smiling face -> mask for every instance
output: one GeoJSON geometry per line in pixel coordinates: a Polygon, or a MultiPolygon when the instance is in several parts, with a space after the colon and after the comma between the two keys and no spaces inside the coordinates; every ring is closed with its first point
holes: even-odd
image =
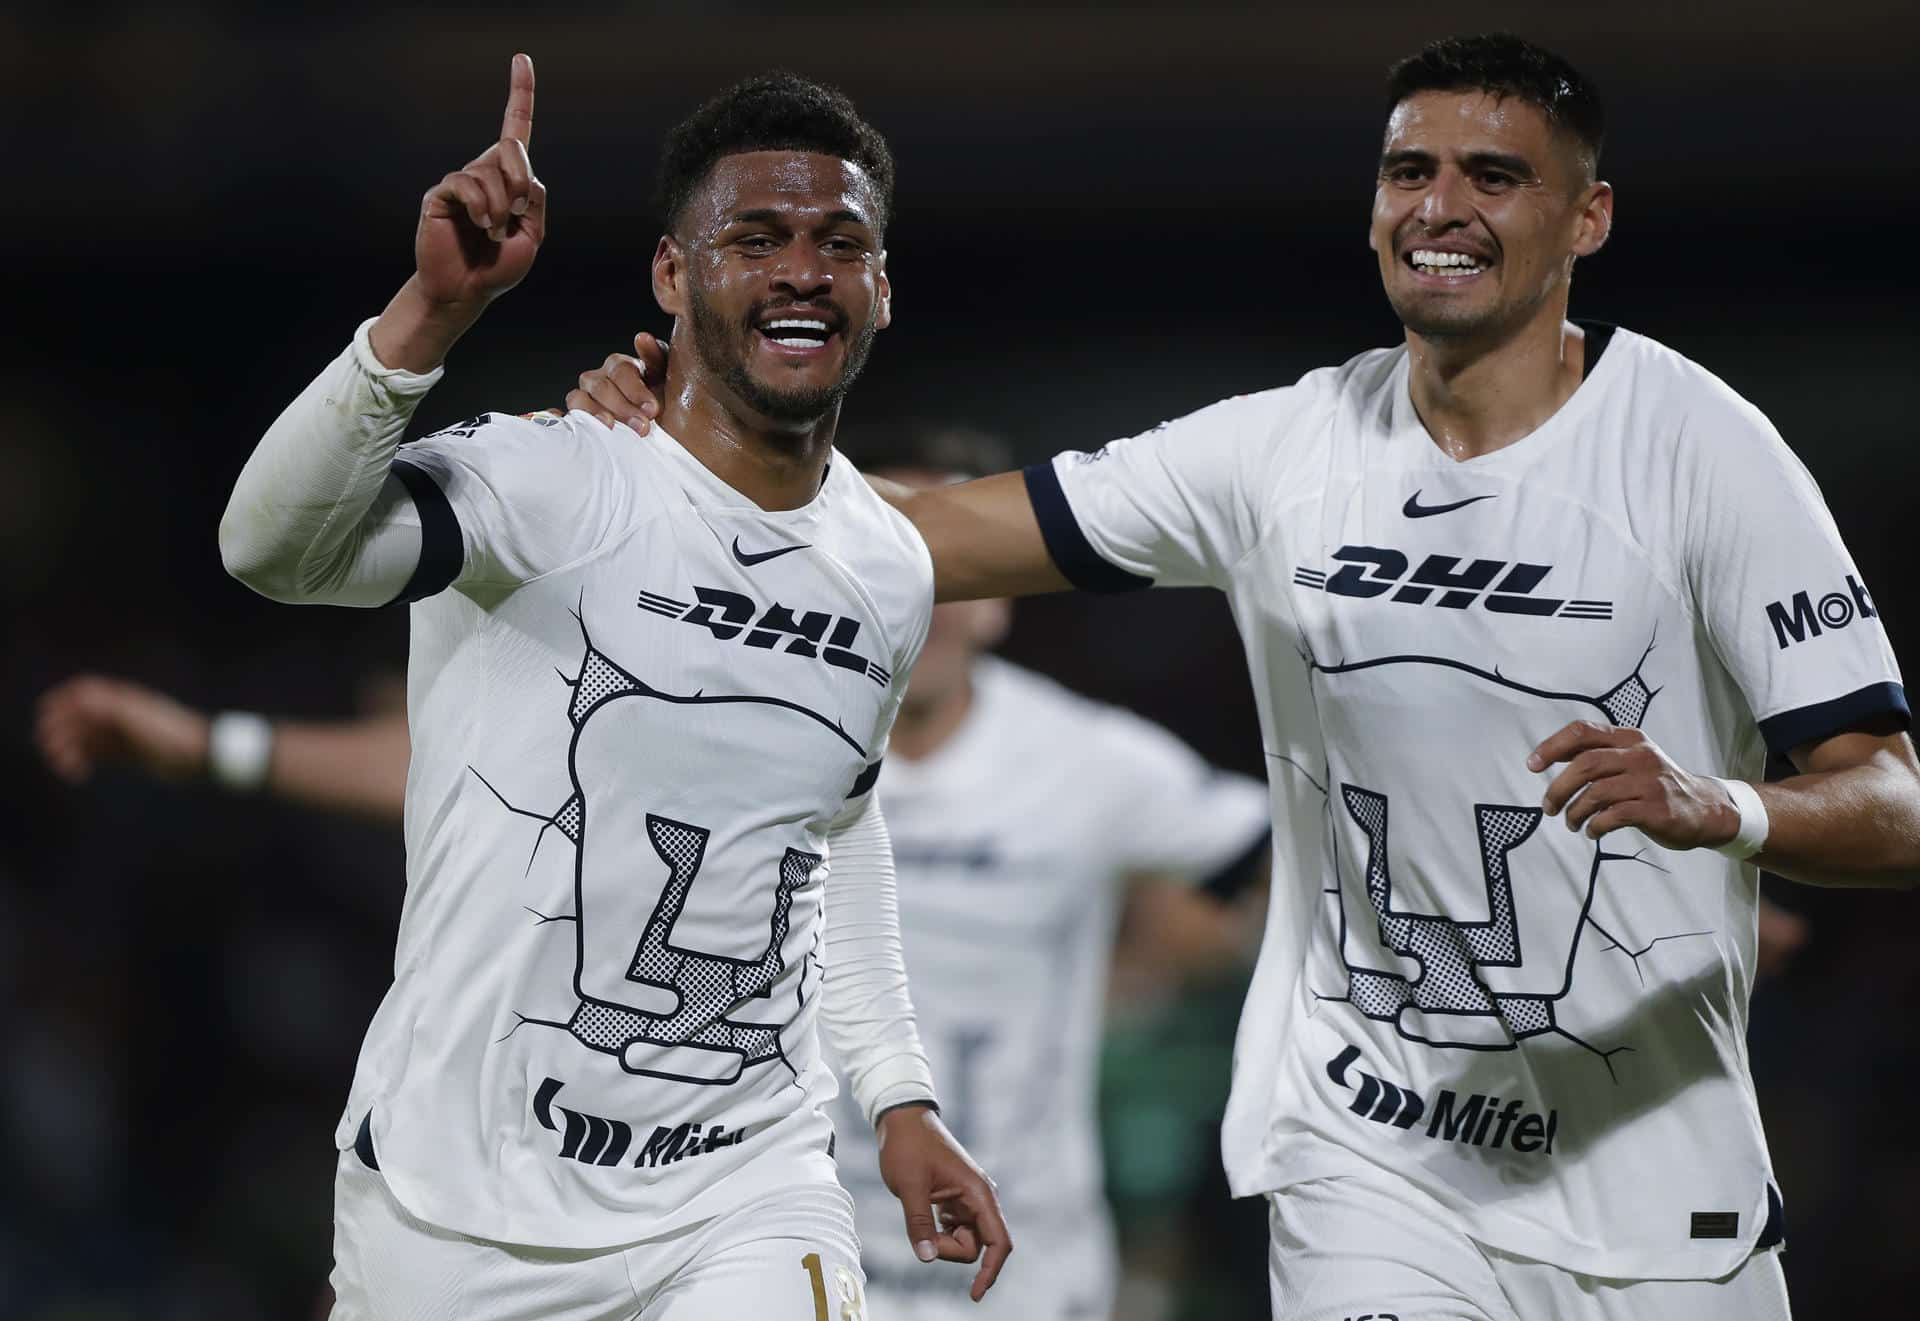
{"type": "Polygon", "coordinates": [[[1563,318],[1573,261],[1597,251],[1606,238],[1612,215],[1611,186],[1592,179],[1592,160],[1569,134],[1556,132],[1544,112],[1522,98],[1471,91],[1423,91],[1401,100],[1389,118],[1377,181],[1370,236],[1389,301],[1409,332],[1426,337],[1499,338],[1541,315],[1563,318]]]}
{"type": "Polygon", "coordinates": [[[722,157],[688,200],[674,234],[663,237],[654,259],[655,294],[663,309],[689,323],[693,348],[708,376],[726,387],[741,404],[774,423],[807,425],[837,405],[864,365],[875,334],[890,322],[890,293],[873,184],[858,166],[833,156],[795,151],[756,151],[722,157]]]}

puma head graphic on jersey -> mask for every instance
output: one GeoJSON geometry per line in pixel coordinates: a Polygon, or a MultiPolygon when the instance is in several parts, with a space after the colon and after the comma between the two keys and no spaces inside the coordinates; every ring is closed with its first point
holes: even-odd
{"type": "MultiPolygon", "coordinates": [[[[1563,1006],[1574,993],[1582,937],[1589,928],[1635,965],[1660,941],[1711,935],[1707,931],[1662,932],[1637,947],[1614,931],[1631,931],[1631,913],[1613,912],[1599,883],[1608,864],[1656,865],[1643,852],[1617,853],[1605,843],[1544,824],[1539,804],[1457,801],[1457,821],[1436,822],[1446,842],[1396,839],[1391,823],[1395,800],[1388,789],[1336,777],[1333,811],[1340,850],[1335,929],[1347,975],[1345,992],[1319,998],[1348,1004],[1367,1018],[1392,1024],[1402,1037],[1425,1045],[1487,1051],[1510,1050],[1532,1037],[1555,1033],[1595,1053],[1614,1077],[1613,1056],[1632,1046],[1591,1044],[1563,1019],[1563,1006]],[[1526,883],[1532,868],[1542,875],[1584,877],[1578,887],[1526,883]],[[1417,879],[1398,883],[1389,853],[1412,860],[1417,879]],[[1452,855],[1453,842],[1471,838],[1476,851],[1470,868],[1452,855]],[[1447,883],[1460,875],[1478,875],[1477,894],[1447,883]]],[[[1603,694],[1555,693],[1447,658],[1408,656],[1313,666],[1330,703],[1351,707],[1378,700],[1370,693],[1408,688],[1416,668],[1432,706],[1459,714],[1538,701],[1541,728],[1553,728],[1573,718],[1601,718],[1614,725],[1638,727],[1657,695],[1640,673],[1654,649],[1650,646],[1635,671],[1603,694]]],[[[1430,815],[1441,786],[1429,783],[1422,792],[1430,815]]]]}
{"type": "Polygon", "coordinates": [[[570,924],[576,927],[578,1008],[564,1021],[518,1013],[514,1030],[531,1025],[562,1029],[587,1049],[615,1056],[628,1073],[691,1083],[730,1085],[751,1068],[778,1060],[791,1071],[780,1038],[787,1019],[751,1002],[764,999],[786,968],[782,954],[794,892],[813,880],[822,856],[789,847],[778,866],[764,948],[744,956],[713,953],[692,947],[675,933],[705,859],[711,827],[644,813],[644,836],[667,876],[659,900],[639,937],[605,920],[626,910],[636,861],[611,845],[596,848],[590,830],[601,812],[618,816],[623,804],[595,802],[594,787],[618,781],[613,767],[634,748],[648,745],[649,703],[719,707],[735,711],[733,735],[746,747],[775,746],[809,724],[865,760],[866,752],[836,721],[784,698],[750,694],[671,694],[657,690],[594,648],[583,618],[579,617],[585,651],[580,671],[572,680],[568,717],[575,729],[569,769],[577,791],[555,812],[546,816],[509,804],[477,768],[469,768],[509,810],[543,821],[535,850],[550,826],[576,847],[575,912],[562,915],[535,914],[541,925],[570,924]]]}

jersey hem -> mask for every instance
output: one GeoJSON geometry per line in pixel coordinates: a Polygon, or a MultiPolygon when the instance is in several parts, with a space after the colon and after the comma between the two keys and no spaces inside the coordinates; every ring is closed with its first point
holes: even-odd
{"type": "Polygon", "coordinates": [[[1536,1222],[1491,1211],[1443,1187],[1420,1182],[1309,1130],[1283,1137],[1270,1148],[1261,1179],[1234,1183],[1235,1196],[1268,1195],[1314,1180],[1354,1178],[1390,1181],[1403,1194],[1426,1202],[1439,1214],[1455,1221],[1470,1241],[1506,1254],[1579,1274],[1619,1280],[1717,1280],[1738,1268],[1750,1255],[1783,1242],[1783,1235],[1768,1233],[1779,1225],[1773,1210],[1773,1178],[1763,1165],[1754,1174],[1761,1191],[1742,1212],[1744,1231],[1737,1238],[1688,1240],[1689,1247],[1668,1251],[1618,1250],[1565,1238],[1542,1230],[1536,1222]]]}

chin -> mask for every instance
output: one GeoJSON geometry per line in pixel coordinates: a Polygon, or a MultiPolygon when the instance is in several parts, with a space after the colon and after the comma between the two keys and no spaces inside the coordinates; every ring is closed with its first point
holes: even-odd
{"type": "Polygon", "coordinates": [[[844,378],[825,386],[796,388],[776,386],[742,370],[737,379],[729,382],[737,396],[750,407],[769,419],[782,423],[809,424],[817,421],[839,403],[845,392],[844,378]]]}
{"type": "Polygon", "coordinates": [[[1391,300],[1395,313],[1408,331],[1426,338],[1471,337],[1484,334],[1498,325],[1501,320],[1494,310],[1442,305],[1435,305],[1439,300],[1412,299],[1408,300],[1391,300]]]}

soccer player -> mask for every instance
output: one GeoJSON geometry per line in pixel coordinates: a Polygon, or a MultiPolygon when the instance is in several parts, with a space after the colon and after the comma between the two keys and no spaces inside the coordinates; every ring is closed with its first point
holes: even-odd
{"type": "Polygon", "coordinates": [[[835,1181],[822,1020],[922,1259],[985,1257],[972,1292],[989,1288],[1009,1247],[990,1184],[941,1127],[906,993],[888,839],[872,787],[931,610],[930,568],[920,539],[831,448],[840,402],[890,313],[882,238],[891,207],[892,163],[884,142],[840,95],[790,76],[751,80],[717,96],[671,132],[663,152],[654,293],[693,347],[675,360],[659,445],[625,443],[591,418],[485,416],[399,451],[400,435],[452,346],[491,301],[525,276],[545,232],[546,192],[529,167],[533,66],[517,55],[500,142],[426,193],[415,238],[416,273],[267,431],[241,474],[220,529],[223,560],[234,575],[274,599],[356,605],[414,601],[409,682],[408,881],[392,987],[369,1032],[337,1139],[335,1316],[754,1318],[818,1321],[863,1313],[850,1199],[835,1181]],[[830,865],[833,923],[822,921],[830,865]]]}
{"type": "MultiPolygon", "coordinates": [[[[1559,56],[1505,35],[1440,40],[1394,67],[1369,238],[1405,341],[1101,448],[970,484],[894,493],[929,543],[942,600],[1054,590],[1209,584],[1227,593],[1247,652],[1274,786],[1276,863],[1265,939],[1241,1025],[1223,1147],[1233,1190],[1270,1196],[1272,1310],[1281,1318],[1771,1318],[1786,1315],[1782,1215],[1744,1057],[1759,865],[1811,885],[1908,886],[1920,875],[1920,784],[1903,685],[1873,603],[1809,475],[1758,411],[1700,366],[1639,333],[1567,318],[1573,267],[1607,240],[1615,195],[1597,173],[1605,117],[1594,85],[1559,56]],[[1768,748],[1792,758],[1799,776],[1757,785],[1768,748]]],[[[585,381],[621,417],[643,393],[630,359],[585,381]]]]}
{"type": "MultiPolygon", "coordinates": [[[[1182,965],[1229,962],[1244,949],[1251,916],[1221,901],[1263,881],[1268,811],[1262,784],[1215,770],[1165,731],[1123,710],[1086,700],[1033,673],[984,654],[1005,633],[1009,607],[997,599],[936,607],[879,779],[900,872],[901,920],[921,1036],[944,1098],[942,1116],[975,1156],[1001,1172],[1000,1198],[1036,1267],[1006,1274],[975,1312],[964,1270],[925,1268],[892,1228],[893,1200],[876,1176],[871,1128],[845,1096],[834,1103],[838,1167],[854,1199],[872,1312],[895,1321],[963,1315],[1066,1321],[1110,1314],[1118,1276],[1110,1217],[1102,1192],[1095,1109],[1096,1069],[1110,951],[1123,902],[1153,927],[1153,943],[1182,965]]],[[[206,715],[128,681],[77,675],[42,698],[39,735],[50,764],[74,778],[99,761],[130,761],[164,777],[210,776],[226,787],[399,820],[408,749],[403,715],[341,722],[271,722],[249,712],[206,715]]],[[[1006,467],[1004,450],[980,433],[941,427],[874,450],[863,467],[911,485],[958,480],[1006,467]]]]}

